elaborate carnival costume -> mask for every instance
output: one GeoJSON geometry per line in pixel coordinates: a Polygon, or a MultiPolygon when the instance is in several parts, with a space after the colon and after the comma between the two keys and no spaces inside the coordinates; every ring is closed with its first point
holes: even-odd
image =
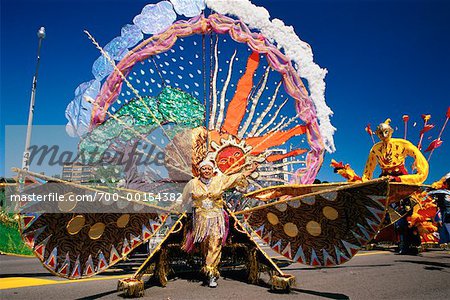
{"type": "MultiPolygon", "coordinates": [[[[369,154],[363,174],[362,180],[370,180],[377,163],[382,171],[380,176],[388,176],[392,181],[417,184],[421,184],[426,180],[429,168],[428,163],[420,150],[407,140],[392,138],[393,130],[390,124],[390,118],[378,126],[375,132],[381,141],[374,145],[369,154]],[[405,167],[405,161],[407,156],[414,158],[414,165],[417,171],[417,174],[409,174],[405,167]]],[[[413,214],[411,199],[405,198],[400,201],[399,205],[396,205],[396,210],[402,217],[396,221],[395,226],[400,238],[399,249],[399,254],[415,254],[417,250],[413,246],[420,246],[420,237],[417,231],[417,227],[409,226],[408,219],[413,214]]]]}
{"type": "MultiPolygon", "coordinates": [[[[193,243],[200,243],[201,249],[204,259],[204,266],[202,270],[210,280],[209,286],[216,287],[215,279],[219,277],[219,272],[218,268],[220,261],[222,245],[227,236],[228,230],[228,223],[224,219],[229,217],[224,209],[223,192],[237,186],[245,187],[249,184],[242,173],[229,175],[219,174],[209,178],[204,178],[200,176],[189,181],[183,192],[183,206],[186,207],[192,201],[193,211],[193,230],[192,235],[193,243]]],[[[214,165],[211,161],[206,160],[199,164],[199,170],[207,166],[213,169],[214,165]]]]}
{"type": "MultiPolygon", "coordinates": [[[[428,175],[429,166],[427,161],[419,149],[410,142],[404,139],[396,138],[392,138],[393,129],[390,125],[391,120],[388,119],[384,122],[379,124],[375,132],[381,141],[374,145],[370,151],[362,177],[359,177],[348,164],[346,165],[332,161],[331,166],[335,167],[335,171],[344,177],[350,182],[358,182],[371,180],[376,166],[378,165],[381,169],[380,177],[386,177],[393,182],[400,182],[408,184],[422,184],[426,179],[428,175]],[[409,174],[405,166],[405,161],[408,156],[414,159],[413,169],[415,169],[415,173],[409,174]]],[[[430,203],[426,198],[426,193],[417,192],[411,195],[411,197],[405,197],[397,203],[391,203],[388,208],[388,213],[384,222],[386,227],[377,235],[375,241],[386,241],[397,242],[397,232],[400,237],[400,254],[405,253],[415,253],[418,249],[409,247],[412,245],[419,246],[422,240],[428,241],[433,239],[431,235],[435,228],[428,219],[429,215],[434,215],[434,205],[430,203]],[[396,233],[393,226],[388,226],[395,224],[396,233]]]]}
{"type": "MultiPolygon", "coordinates": [[[[123,172],[123,185],[100,187],[122,196],[117,202],[101,204],[102,214],[88,206],[79,209],[68,202],[59,206],[57,213],[46,213],[42,206],[33,211],[33,202],[21,214],[21,233],[25,242],[49,271],[56,275],[71,279],[89,277],[102,272],[124,259],[138,246],[151,240],[159,234],[163,237],[133,276],[119,282],[119,288],[129,295],[142,295],[144,290],[143,275],[150,274],[164,286],[173,264],[180,261],[190,268],[196,264],[195,258],[180,250],[187,222],[186,210],[175,210],[152,203],[131,202],[127,197],[150,193],[180,192],[171,184],[191,180],[191,169],[211,153],[220,173],[240,173],[244,166],[257,161],[261,166],[246,178],[250,184],[244,194],[233,190],[222,198],[225,190],[245,182],[242,175],[216,176],[208,185],[195,178],[188,185],[192,190],[192,202],[195,209],[193,239],[203,245],[206,262],[205,271],[211,275],[218,275],[218,265],[221,249],[225,257],[226,247],[233,247],[228,256],[233,260],[244,258],[239,264],[248,272],[249,283],[257,283],[260,272],[269,271],[272,287],[287,290],[294,284],[294,277],[284,273],[253,239],[254,234],[275,251],[288,258],[312,266],[332,266],[345,263],[375,236],[382,223],[387,205],[420,190],[420,185],[392,184],[385,177],[351,185],[342,183],[311,185],[322,164],[325,150],[333,151],[332,128],[328,117],[331,113],[323,98],[325,71],[313,63],[311,48],[297,37],[291,28],[276,20],[272,23],[265,14],[253,16],[256,7],[247,1],[241,0],[237,6],[234,1],[206,1],[213,13],[204,15],[202,1],[173,1],[176,12],[193,18],[173,23],[177,16],[168,0],[145,7],[142,13],[134,19],[135,24],[123,28],[120,36],[105,47],[93,67],[94,80],[81,84],[67,109],[68,133],[80,137],[79,149],[86,155],[124,149],[135,149],[140,141],[157,144],[166,155],[163,164],[167,168],[168,178],[163,178],[151,170],[139,174],[137,166],[123,172]],[[229,213],[230,238],[224,239],[226,231],[224,209],[229,213]],[[248,23],[225,15],[239,16],[242,11],[248,23]],[[182,51],[201,44],[201,51],[182,51]],[[250,29],[259,25],[267,26],[258,32],[250,29]],[[308,90],[304,85],[300,76],[308,80],[308,90]],[[142,41],[144,33],[154,35],[142,41]],[[151,142],[161,140],[162,135],[168,138],[161,143],[151,142]],[[180,127],[168,129],[172,123],[180,127]],[[159,129],[163,134],[151,135],[159,129]],[[222,249],[221,240],[228,243],[222,249]]],[[[42,178],[35,186],[26,189],[22,193],[48,193],[50,181],[55,180],[62,184],[59,188],[63,195],[99,192],[99,186],[83,186],[20,170],[16,170],[31,178],[42,178]]],[[[386,167],[396,167],[401,154],[396,143],[391,152],[395,157],[386,167]]]]}
{"type": "MultiPolygon", "coordinates": [[[[380,176],[389,176],[390,179],[396,182],[400,182],[416,184],[422,184],[427,178],[429,169],[428,162],[418,148],[408,141],[403,139],[398,139],[392,138],[393,129],[390,125],[390,118],[378,126],[375,132],[381,141],[374,145],[370,151],[366,164],[362,180],[370,180],[377,163],[382,171],[380,176]],[[405,167],[405,161],[407,156],[414,158],[414,166],[416,170],[416,174],[409,174],[405,167]]],[[[413,215],[413,204],[411,198],[405,198],[400,201],[399,205],[396,205],[397,212],[402,216],[395,224],[398,233],[400,237],[399,254],[417,254],[417,249],[413,246],[419,246],[421,242],[417,227],[409,225],[408,219],[413,215]]]]}
{"type": "Polygon", "coordinates": [[[421,184],[427,179],[429,167],[427,161],[419,149],[410,142],[404,139],[400,139],[392,138],[393,130],[390,124],[391,120],[387,119],[386,121],[378,126],[376,132],[381,141],[374,145],[370,151],[363,174],[362,180],[364,181],[372,179],[373,173],[377,164],[379,165],[382,171],[380,176],[391,176],[392,180],[399,182],[417,184],[421,184]],[[405,160],[408,155],[414,159],[414,165],[417,172],[409,175],[405,167],[405,160]]]}

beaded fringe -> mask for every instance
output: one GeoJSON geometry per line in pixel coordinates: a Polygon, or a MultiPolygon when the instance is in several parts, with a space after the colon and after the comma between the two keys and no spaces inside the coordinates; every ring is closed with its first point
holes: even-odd
{"type": "Polygon", "coordinates": [[[203,268],[202,266],[201,272],[207,276],[208,278],[211,277],[216,277],[216,278],[220,277],[220,273],[217,267],[209,266],[204,266],[203,268]]]}
{"type": "Polygon", "coordinates": [[[217,238],[221,238],[224,237],[226,230],[224,217],[222,209],[221,211],[216,212],[215,211],[213,215],[211,212],[203,213],[196,213],[194,223],[194,243],[199,243],[205,240],[209,236],[213,236],[217,238]]]}

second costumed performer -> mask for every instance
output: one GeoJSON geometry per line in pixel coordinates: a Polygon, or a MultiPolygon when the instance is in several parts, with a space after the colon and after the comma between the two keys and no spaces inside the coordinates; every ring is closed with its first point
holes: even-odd
{"type": "MultiPolygon", "coordinates": [[[[257,167],[256,163],[252,164],[250,168],[242,172],[230,175],[221,174],[216,174],[214,163],[209,160],[205,160],[198,165],[200,175],[188,182],[183,191],[183,206],[186,207],[192,206],[193,212],[193,227],[191,239],[191,243],[199,244],[203,256],[204,262],[202,270],[208,280],[209,287],[216,287],[219,276],[219,272],[218,267],[220,262],[222,246],[225,242],[228,231],[226,219],[228,218],[227,214],[223,208],[224,202],[221,197],[226,190],[237,187],[245,187],[249,184],[246,179],[257,167]]],[[[184,249],[192,247],[184,245],[184,249]]]]}

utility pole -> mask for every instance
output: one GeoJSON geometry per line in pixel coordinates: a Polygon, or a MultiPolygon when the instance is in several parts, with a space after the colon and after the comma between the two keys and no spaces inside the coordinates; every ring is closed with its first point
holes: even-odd
{"type": "MultiPolygon", "coordinates": [[[[40,62],[40,53],[42,42],[46,35],[45,33],[45,29],[46,28],[42,27],[37,31],[38,41],[37,59],[35,73],[33,78],[31,95],[29,111],[28,122],[27,127],[25,147],[22,162],[22,168],[25,172],[29,170],[29,163],[30,154],[29,150],[31,139],[32,125],[34,110],[35,98],[37,83],[38,73],[40,62]]],[[[25,183],[24,182],[24,175],[19,176],[21,184],[25,183]]]]}

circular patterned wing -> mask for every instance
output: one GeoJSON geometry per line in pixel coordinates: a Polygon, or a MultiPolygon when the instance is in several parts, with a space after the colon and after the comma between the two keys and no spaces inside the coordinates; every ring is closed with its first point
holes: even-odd
{"type": "Polygon", "coordinates": [[[130,214],[108,213],[87,213],[73,214],[69,213],[55,214],[51,213],[37,214],[25,214],[20,215],[22,227],[21,232],[23,239],[46,268],[54,274],[65,278],[74,279],[86,278],[102,272],[125,258],[135,248],[152,237],[154,232],[161,226],[161,220],[159,214],[138,213],[130,214]]]}
{"type": "Polygon", "coordinates": [[[134,249],[151,238],[165,221],[168,214],[159,209],[148,206],[149,210],[136,204],[126,208],[120,208],[120,203],[131,204],[121,198],[106,205],[101,205],[99,200],[89,201],[74,201],[69,195],[90,196],[85,189],[68,184],[46,182],[41,185],[27,189],[26,193],[30,195],[57,195],[64,195],[64,201],[58,200],[57,204],[52,201],[30,201],[24,206],[20,208],[19,221],[21,236],[26,245],[32,249],[34,253],[48,270],[54,274],[65,278],[74,279],[89,277],[102,272],[122,260],[134,249]]]}
{"type": "Polygon", "coordinates": [[[384,180],[377,180],[371,182],[336,188],[303,195],[289,200],[282,200],[241,212],[250,226],[273,250],[290,259],[312,266],[331,266],[341,264],[349,260],[363,246],[375,236],[384,218],[387,193],[388,182],[384,180]]]}

